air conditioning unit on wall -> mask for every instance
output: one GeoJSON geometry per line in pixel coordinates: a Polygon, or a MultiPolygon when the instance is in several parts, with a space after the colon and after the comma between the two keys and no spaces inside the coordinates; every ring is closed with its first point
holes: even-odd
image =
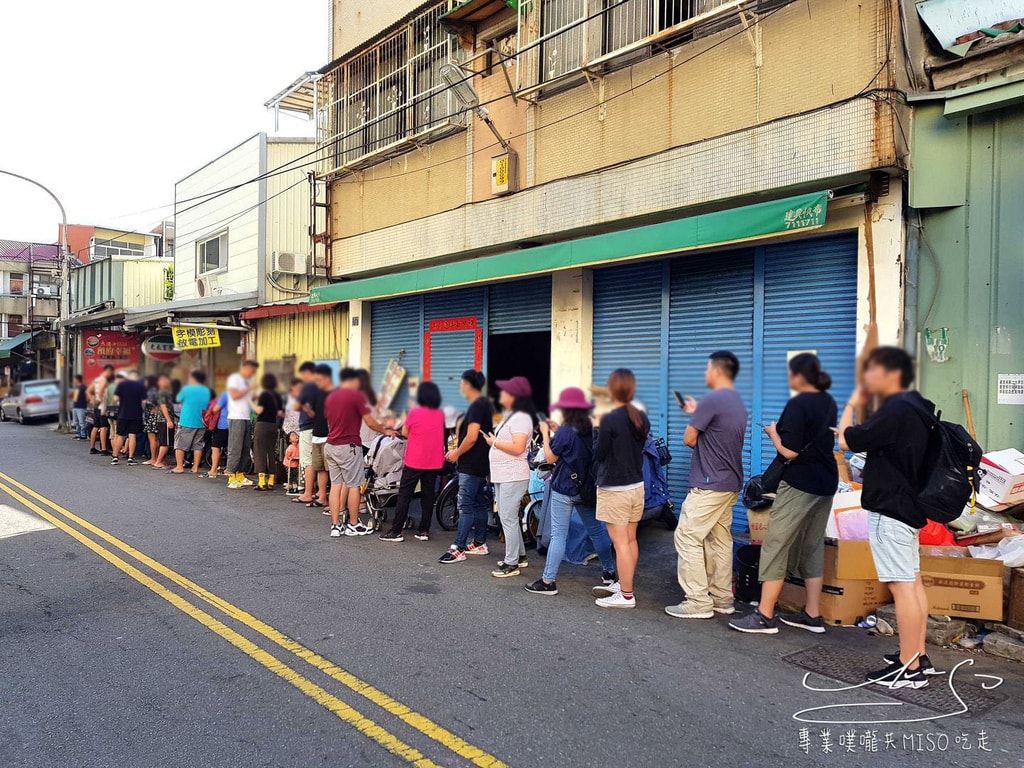
{"type": "Polygon", "coordinates": [[[307,255],[288,252],[275,252],[273,254],[273,272],[277,274],[302,275],[307,275],[309,272],[310,260],[307,255]]]}
{"type": "Polygon", "coordinates": [[[220,285],[218,278],[215,276],[199,277],[196,281],[196,287],[198,295],[202,298],[214,296],[222,294],[223,290],[220,285]]]}

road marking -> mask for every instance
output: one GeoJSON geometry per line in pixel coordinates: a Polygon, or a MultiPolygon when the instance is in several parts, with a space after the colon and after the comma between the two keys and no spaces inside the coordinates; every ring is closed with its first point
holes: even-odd
{"type": "Polygon", "coordinates": [[[118,569],[233,645],[247,655],[321,705],[390,752],[419,768],[442,768],[355,709],[291,668],[271,654],[201,609],[195,606],[91,539],[1,482],[0,489],[74,538],[118,569]]]}
{"type": "Polygon", "coordinates": [[[0,539],[38,531],[55,529],[54,526],[37,516],[29,514],[8,505],[0,505],[0,539]]]}
{"type": "MultiPolygon", "coordinates": [[[[336,681],[370,701],[436,742],[481,768],[508,768],[498,758],[475,746],[407,706],[238,607],[214,594],[180,574],[2,472],[0,478],[82,527],[207,603],[308,663],[336,681]]],[[[0,484],[0,488],[25,503],[24,498],[0,484]]],[[[65,525],[56,518],[55,523],[65,531],[65,525]]],[[[76,539],[81,534],[71,527],[76,539]]],[[[51,519],[50,514],[43,512],[46,518],[51,519]]]]}

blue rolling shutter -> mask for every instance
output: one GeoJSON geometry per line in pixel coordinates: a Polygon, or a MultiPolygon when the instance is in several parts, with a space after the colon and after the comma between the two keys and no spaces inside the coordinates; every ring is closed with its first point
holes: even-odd
{"type": "MultiPolygon", "coordinates": [[[[669,333],[669,384],[672,390],[700,399],[706,391],[705,372],[709,354],[720,349],[732,350],[740,360],[740,374],[736,385],[750,413],[754,394],[753,350],[754,346],[754,256],[751,249],[703,256],[684,257],[672,261],[669,333]]],[[[687,492],[692,451],[683,445],[682,438],[689,420],[677,406],[670,409],[668,434],[674,459],[669,468],[669,478],[673,499],[679,504],[687,492]]],[[[734,530],[746,530],[745,510],[737,508],[733,523],[734,530]]],[[[744,469],[749,476],[751,425],[748,430],[744,448],[744,469]]]]}
{"type": "Polygon", "coordinates": [[[660,403],[662,355],[662,303],[664,262],[656,262],[597,270],[594,274],[593,303],[594,328],[593,337],[593,383],[603,386],[614,369],[622,367],[632,370],[637,380],[637,397],[647,406],[654,431],[661,433],[663,426],[656,415],[663,410],[660,403]]]}
{"type": "Polygon", "coordinates": [[[551,331],[551,302],[552,280],[550,274],[539,277],[492,285],[489,289],[487,330],[489,335],[551,331]]]}
{"type": "MultiPolygon", "coordinates": [[[[459,388],[461,373],[475,365],[475,331],[446,331],[431,334],[430,365],[430,380],[440,387],[443,403],[455,405],[462,403],[459,388]]],[[[424,297],[424,331],[428,330],[430,321],[472,317],[476,319],[478,326],[486,331],[484,313],[486,287],[430,293],[424,297]]]]}
{"type": "MultiPolygon", "coordinates": [[[[418,376],[421,366],[422,326],[421,311],[423,298],[416,296],[379,301],[371,303],[371,372],[375,386],[379,388],[389,362],[401,356],[403,365],[411,376],[418,376]]],[[[408,387],[404,381],[391,405],[391,410],[398,416],[408,409],[408,387]]]]}
{"type": "MultiPolygon", "coordinates": [[[[844,399],[854,388],[856,360],[858,244],[856,232],[837,236],[796,241],[764,247],[763,401],[759,420],[766,424],[777,419],[790,396],[787,380],[788,353],[795,351],[816,351],[824,368],[833,377],[833,396],[844,399]]],[[[767,437],[762,436],[760,447],[764,467],[774,457],[775,451],[767,437]]]]}

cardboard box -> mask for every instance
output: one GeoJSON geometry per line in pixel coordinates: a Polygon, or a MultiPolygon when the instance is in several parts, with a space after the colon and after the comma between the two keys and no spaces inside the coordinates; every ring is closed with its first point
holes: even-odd
{"type": "Polygon", "coordinates": [[[1024,568],[1008,569],[1008,596],[1006,624],[1014,629],[1024,630],[1024,568]]]}
{"type": "Polygon", "coordinates": [[[1002,561],[972,558],[963,547],[929,547],[921,558],[921,573],[929,602],[929,612],[936,615],[957,616],[971,619],[1003,621],[1003,578],[1004,567],[1002,561]],[[946,552],[944,556],[935,556],[938,551],[946,552]],[[967,554],[967,556],[952,556],[955,554],[967,554]]]}
{"type": "MultiPolygon", "coordinates": [[[[887,586],[878,582],[867,542],[826,541],[825,552],[824,583],[821,605],[822,616],[826,623],[832,625],[853,625],[860,619],[875,612],[881,606],[891,602],[891,595],[887,586]]],[[[803,607],[807,600],[802,580],[789,578],[784,584],[779,604],[796,608],[803,607]]]]}
{"type": "Polygon", "coordinates": [[[767,532],[769,523],[770,513],[770,508],[761,510],[747,510],[748,527],[750,544],[756,544],[762,543],[767,532]]]}
{"type": "Polygon", "coordinates": [[[1011,448],[984,454],[981,461],[981,471],[980,490],[998,505],[1024,503],[1024,452],[1011,448]]]}

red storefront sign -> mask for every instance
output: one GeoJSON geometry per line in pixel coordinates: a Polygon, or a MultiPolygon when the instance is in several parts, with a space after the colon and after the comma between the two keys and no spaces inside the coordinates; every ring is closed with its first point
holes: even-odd
{"type": "Polygon", "coordinates": [[[424,347],[423,374],[424,380],[429,380],[431,373],[431,340],[432,334],[449,332],[468,331],[474,332],[474,369],[482,370],[483,360],[483,329],[478,326],[477,317],[463,317],[431,320],[428,324],[428,330],[424,335],[424,347]]]}
{"type": "Polygon", "coordinates": [[[107,364],[112,365],[115,369],[138,368],[140,360],[140,342],[136,335],[115,331],[86,331],[83,335],[82,360],[83,376],[87,382],[98,375],[107,364]]]}

